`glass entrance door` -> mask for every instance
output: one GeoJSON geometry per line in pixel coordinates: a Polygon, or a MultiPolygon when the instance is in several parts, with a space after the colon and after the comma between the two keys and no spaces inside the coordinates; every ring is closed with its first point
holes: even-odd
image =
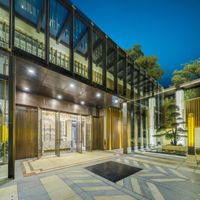
{"type": "Polygon", "coordinates": [[[38,138],[41,142],[41,151],[40,155],[55,155],[59,156],[61,152],[61,154],[69,152],[77,152],[82,153],[82,151],[91,151],[91,121],[90,117],[65,113],[61,113],[49,111],[42,110],[40,120],[40,133],[38,138]]]}
{"type": "Polygon", "coordinates": [[[55,112],[47,111],[42,110],[42,121],[41,125],[42,135],[42,147],[43,155],[50,155],[55,154],[56,130],[56,114],[55,112]]]}

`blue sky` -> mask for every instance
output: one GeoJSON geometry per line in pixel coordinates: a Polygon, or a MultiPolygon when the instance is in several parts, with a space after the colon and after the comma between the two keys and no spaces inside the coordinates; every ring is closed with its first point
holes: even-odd
{"type": "Polygon", "coordinates": [[[160,81],[161,84],[166,87],[170,85],[172,72],[176,69],[180,69],[182,64],[200,57],[200,0],[70,0],[79,8],[93,21],[122,48],[128,48],[135,44],[141,44],[142,48],[146,55],[157,55],[159,58],[159,62],[161,66],[165,71],[165,75],[160,81]]]}

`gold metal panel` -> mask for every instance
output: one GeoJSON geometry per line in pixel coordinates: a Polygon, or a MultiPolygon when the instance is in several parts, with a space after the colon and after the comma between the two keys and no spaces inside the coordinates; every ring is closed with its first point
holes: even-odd
{"type": "Polygon", "coordinates": [[[193,113],[194,115],[195,123],[195,127],[200,127],[200,98],[195,98],[197,99],[193,99],[186,101],[185,105],[186,111],[186,119],[188,119],[189,113],[193,113]]]}

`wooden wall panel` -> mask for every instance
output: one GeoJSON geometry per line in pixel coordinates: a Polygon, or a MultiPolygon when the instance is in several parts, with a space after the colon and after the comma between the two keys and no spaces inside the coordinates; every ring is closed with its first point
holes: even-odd
{"type": "Polygon", "coordinates": [[[37,109],[26,107],[17,106],[16,109],[16,159],[20,159],[33,157],[37,157],[38,153],[38,116],[37,109]]]}
{"type": "Polygon", "coordinates": [[[106,143],[106,147],[108,150],[121,148],[123,147],[123,143],[122,126],[122,111],[121,111],[118,109],[113,108],[109,108],[107,109],[106,110],[106,143]]]}
{"type": "Polygon", "coordinates": [[[196,98],[198,99],[194,99],[186,101],[185,106],[186,110],[185,108],[186,112],[186,122],[188,118],[188,116],[189,113],[193,113],[195,117],[195,127],[200,127],[200,98],[196,98]]]}
{"type": "Polygon", "coordinates": [[[103,146],[104,140],[103,142],[104,130],[103,117],[93,117],[93,132],[92,130],[93,138],[92,136],[93,145],[92,149],[95,150],[103,150],[103,148],[104,144],[103,146]]]}

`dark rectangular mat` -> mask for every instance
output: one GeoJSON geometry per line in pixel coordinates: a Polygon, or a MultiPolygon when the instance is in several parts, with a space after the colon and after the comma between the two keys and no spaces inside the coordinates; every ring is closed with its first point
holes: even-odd
{"type": "Polygon", "coordinates": [[[115,183],[116,182],[129,176],[143,169],[139,168],[138,168],[127,165],[112,161],[107,161],[109,162],[106,162],[91,166],[85,168],[88,170],[111,181],[115,183]]]}

